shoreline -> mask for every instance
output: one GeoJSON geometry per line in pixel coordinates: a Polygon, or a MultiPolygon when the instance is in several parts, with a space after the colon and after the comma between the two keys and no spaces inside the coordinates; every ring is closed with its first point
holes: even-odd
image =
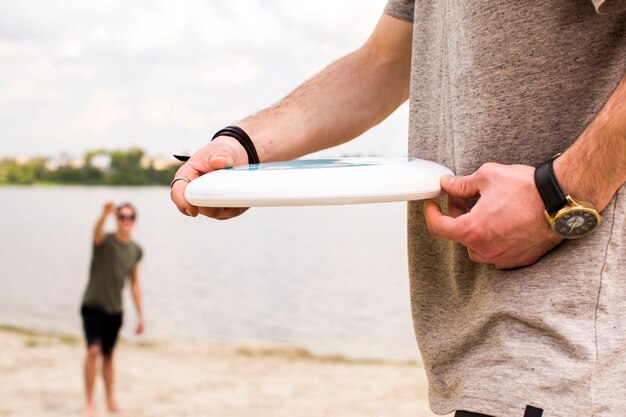
{"type": "MultiPolygon", "coordinates": [[[[429,417],[434,415],[428,409],[427,384],[423,367],[418,363],[353,359],[330,355],[317,356],[297,347],[266,345],[239,345],[204,342],[129,342],[122,341],[115,353],[119,402],[126,411],[123,415],[138,417],[202,416],[206,415],[242,417],[253,416],[312,416],[327,415],[353,417],[371,417],[384,415],[429,417]]],[[[55,333],[40,332],[13,326],[0,325],[0,344],[4,347],[0,359],[0,417],[80,415],[82,409],[83,391],[81,368],[85,350],[82,338],[55,333]]],[[[99,416],[104,416],[102,382],[97,380],[96,397],[99,416]]]]}
{"type": "MultiPolygon", "coordinates": [[[[172,341],[153,339],[136,340],[130,341],[120,336],[118,346],[132,346],[142,348],[165,348],[169,346],[182,344],[192,347],[201,347],[207,349],[224,352],[231,351],[245,356],[266,357],[277,356],[323,362],[354,364],[373,364],[407,366],[422,366],[417,360],[389,359],[385,358],[351,357],[340,354],[316,354],[303,347],[295,345],[268,343],[246,343],[207,341],[188,339],[176,339],[172,341]]],[[[0,333],[11,333],[27,337],[48,339],[71,345],[84,345],[84,337],[57,331],[40,330],[22,326],[0,323],[0,333]]]]}

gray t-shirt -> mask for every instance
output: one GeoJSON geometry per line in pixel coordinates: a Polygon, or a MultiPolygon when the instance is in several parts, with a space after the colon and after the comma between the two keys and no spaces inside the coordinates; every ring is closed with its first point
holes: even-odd
{"type": "MultiPolygon", "coordinates": [[[[431,237],[424,223],[421,203],[410,203],[408,224],[411,301],[416,335],[429,379],[431,408],[439,415],[462,409],[497,416],[522,416],[528,404],[545,410],[543,416],[626,416],[626,203],[626,186],[622,186],[602,214],[604,220],[597,232],[584,239],[565,242],[534,265],[516,270],[502,270],[471,262],[463,246],[431,237]]],[[[460,175],[470,174],[487,162],[535,165],[568,148],[602,107],[626,72],[626,0],[559,0],[526,2],[505,0],[429,1],[389,0],[385,12],[414,24],[410,111],[409,155],[443,163],[460,175]]]]}
{"type": "Polygon", "coordinates": [[[123,309],[122,291],[126,281],[130,276],[132,270],[142,258],[143,252],[139,245],[132,240],[126,243],[118,240],[114,234],[106,234],[102,243],[94,246],[91,260],[89,281],[83,297],[83,305],[100,308],[109,313],[120,313],[123,309]]]}

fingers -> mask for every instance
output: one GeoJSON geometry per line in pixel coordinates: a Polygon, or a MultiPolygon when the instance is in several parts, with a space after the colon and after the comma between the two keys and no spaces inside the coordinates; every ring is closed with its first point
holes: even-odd
{"type": "Polygon", "coordinates": [[[479,196],[479,192],[480,192],[478,176],[474,174],[467,176],[454,176],[446,175],[441,178],[440,184],[442,189],[451,196],[463,199],[470,199],[479,196]]]}
{"type": "Polygon", "coordinates": [[[113,212],[114,210],[114,203],[111,201],[107,201],[105,204],[103,209],[104,213],[109,214],[113,212]]]}
{"type": "Polygon", "coordinates": [[[231,218],[236,217],[244,213],[249,208],[224,208],[204,207],[200,207],[199,210],[199,214],[219,220],[226,220],[231,218]]]}
{"type": "Polygon", "coordinates": [[[456,218],[444,215],[441,210],[440,205],[433,201],[427,201],[424,205],[424,214],[429,231],[434,236],[443,239],[459,242],[463,242],[468,225],[468,220],[469,214],[460,215],[456,218]]]}
{"type": "MultiPolygon", "coordinates": [[[[181,180],[174,183],[170,191],[170,195],[172,200],[180,212],[186,215],[193,217],[198,216],[198,208],[188,203],[184,196],[185,189],[188,184],[187,181],[183,181],[181,180]]],[[[179,168],[179,169],[176,173],[175,178],[184,177],[191,181],[199,177],[201,174],[197,169],[193,168],[192,164],[188,162],[179,168]]]]}
{"type": "Polygon", "coordinates": [[[490,260],[485,257],[478,252],[470,248],[467,248],[468,255],[471,261],[481,264],[494,264],[495,268],[504,270],[505,269],[512,269],[520,267],[520,265],[516,263],[500,262],[495,264],[490,260]]]}
{"type": "Polygon", "coordinates": [[[209,165],[211,168],[211,170],[215,170],[229,168],[235,165],[232,156],[228,155],[212,155],[209,161],[209,165]]]}
{"type": "Polygon", "coordinates": [[[424,206],[424,214],[428,228],[431,234],[436,237],[461,243],[466,246],[470,246],[471,242],[477,240],[476,236],[480,237],[480,233],[473,229],[472,222],[475,216],[467,210],[465,200],[480,196],[480,190],[485,178],[484,172],[486,168],[482,168],[469,176],[452,176],[448,175],[442,176],[440,183],[442,190],[448,194],[448,216],[443,214],[439,205],[433,201],[426,202],[424,206]]]}
{"type": "Polygon", "coordinates": [[[472,261],[476,263],[487,264],[491,263],[487,261],[487,259],[475,250],[471,248],[467,248],[467,252],[470,259],[472,261]]]}
{"type": "Polygon", "coordinates": [[[441,188],[448,193],[448,216],[443,214],[440,207],[434,202],[427,202],[424,207],[424,214],[430,233],[434,236],[459,243],[465,246],[469,258],[476,263],[492,265],[499,269],[509,269],[530,265],[537,261],[558,242],[554,242],[538,210],[541,203],[518,197],[534,189],[531,167],[520,165],[507,166],[494,163],[486,163],[470,176],[445,176],[441,178],[441,188]],[[464,200],[476,197],[481,197],[468,213],[464,206],[464,200]]]}
{"type": "Polygon", "coordinates": [[[466,207],[465,200],[448,195],[448,212],[451,217],[456,218],[462,215],[467,213],[467,209],[466,207]]]}
{"type": "MultiPolygon", "coordinates": [[[[227,168],[236,165],[245,164],[247,160],[247,155],[241,145],[234,139],[227,137],[218,137],[193,155],[185,164],[180,167],[174,178],[184,177],[192,181],[200,176],[215,170],[227,168]]],[[[170,194],[172,200],[180,212],[186,215],[193,217],[202,214],[212,217],[217,217],[211,214],[226,218],[234,217],[240,209],[228,209],[224,212],[219,212],[214,209],[199,208],[192,205],[187,202],[184,196],[185,190],[188,183],[185,181],[177,181],[173,184],[170,194]]]]}
{"type": "Polygon", "coordinates": [[[207,146],[213,146],[210,153],[208,160],[211,170],[223,169],[226,168],[247,163],[247,155],[242,146],[237,141],[230,137],[221,136],[215,139],[207,146]]]}
{"type": "Polygon", "coordinates": [[[446,175],[442,177],[440,183],[441,187],[448,195],[448,216],[443,214],[439,205],[433,201],[426,202],[424,206],[424,214],[428,228],[431,234],[436,237],[461,243],[467,246],[467,239],[471,226],[471,215],[467,211],[465,203],[465,199],[470,199],[480,195],[480,186],[479,182],[480,176],[475,173],[468,176],[454,176],[446,175]]]}

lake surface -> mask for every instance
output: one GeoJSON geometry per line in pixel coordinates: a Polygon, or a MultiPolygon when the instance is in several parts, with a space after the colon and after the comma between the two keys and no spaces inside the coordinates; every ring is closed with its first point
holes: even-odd
{"type": "MultiPolygon", "coordinates": [[[[419,359],[410,317],[406,252],[405,203],[340,206],[263,208],[252,209],[239,218],[223,221],[181,216],[169,200],[169,189],[162,187],[0,187],[0,229],[3,233],[0,248],[0,323],[80,335],[79,305],[88,277],[93,226],[106,200],[133,202],[139,210],[134,239],[145,249],[140,271],[143,289],[147,330],[143,338],[158,340],[194,340],[245,343],[267,343],[299,346],[318,354],[339,354],[354,358],[419,359]]],[[[126,289],[124,337],[132,341],[135,318],[132,301],[126,289]]],[[[105,227],[112,231],[115,223],[111,219],[105,227]]]]}

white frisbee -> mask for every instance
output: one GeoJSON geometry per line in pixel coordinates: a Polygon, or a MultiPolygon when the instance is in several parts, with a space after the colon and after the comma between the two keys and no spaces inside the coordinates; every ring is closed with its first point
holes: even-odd
{"type": "Polygon", "coordinates": [[[253,207],[351,204],[419,200],[437,197],[441,193],[440,182],[441,175],[454,175],[450,169],[430,161],[408,158],[339,158],[337,159],[313,159],[240,166],[211,172],[202,176],[188,184],[185,191],[185,197],[191,205],[206,207],[253,207]]]}

